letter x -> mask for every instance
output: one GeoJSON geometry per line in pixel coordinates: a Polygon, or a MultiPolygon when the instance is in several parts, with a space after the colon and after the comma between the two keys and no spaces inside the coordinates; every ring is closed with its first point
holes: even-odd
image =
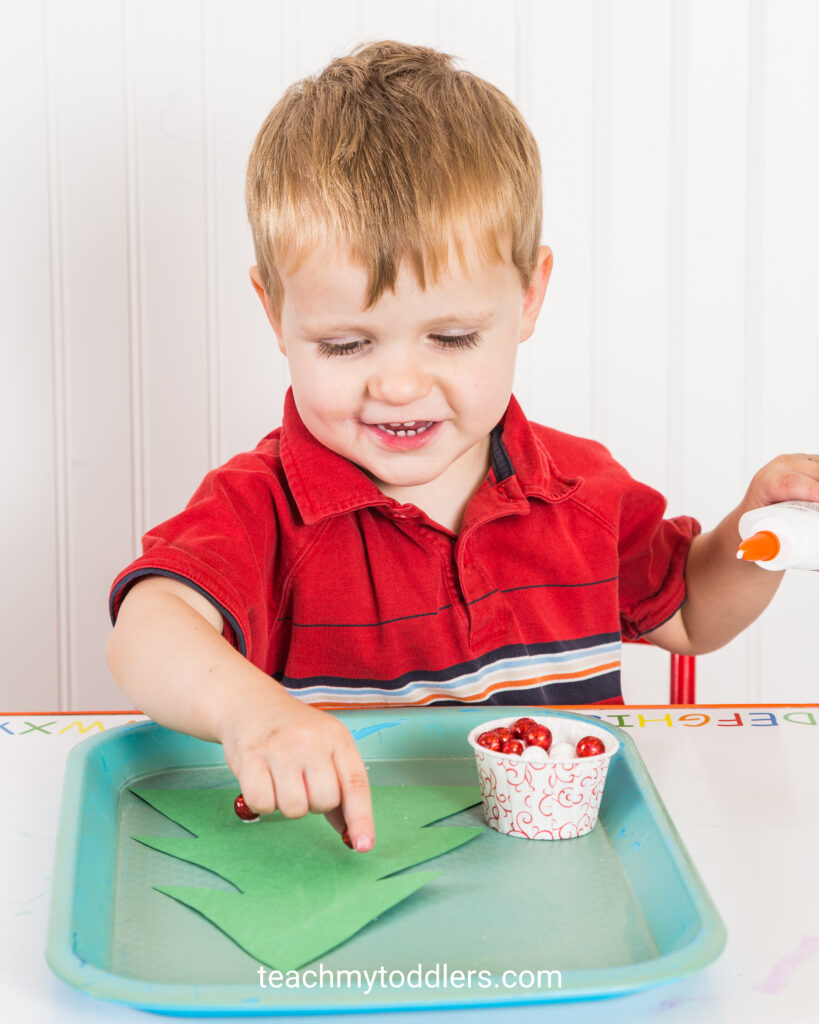
{"type": "Polygon", "coordinates": [[[27,721],[24,723],[30,727],[19,734],[21,735],[35,731],[43,732],[48,735],[52,734],[47,727],[56,724],[54,720],[43,725],[37,725],[27,721]]]}

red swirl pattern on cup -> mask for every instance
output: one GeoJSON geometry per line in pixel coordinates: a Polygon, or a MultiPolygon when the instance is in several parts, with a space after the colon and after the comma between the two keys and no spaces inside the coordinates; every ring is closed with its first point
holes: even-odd
{"type": "Polygon", "coordinates": [[[471,731],[469,741],[475,752],[485,818],[489,826],[504,834],[533,839],[555,839],[574,838],[590,832],[596,824],[610,759],[620,745],[613,735],[582,719],[535,718],[555,731],[568,728],[582,735],[598,735],[606,745],[605,754],[568,761],[529,761],[519,756],[494,752],[476,744],[475,737],[485,730],[511,723],[515,719],[506,719],[484,724],[471,731]]]}

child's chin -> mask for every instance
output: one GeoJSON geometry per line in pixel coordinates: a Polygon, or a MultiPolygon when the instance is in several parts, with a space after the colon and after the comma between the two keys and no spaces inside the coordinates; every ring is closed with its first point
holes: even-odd
{"type": "Polygon", "coordinates": [[[417,469],[413,472],[391,472],[389,468],[359,465],[366,474],[380,489],[389,488],[414,488],[423,486],[434,482],[440,474],[438,471],[432,470],[422,472],[417,469]]]}

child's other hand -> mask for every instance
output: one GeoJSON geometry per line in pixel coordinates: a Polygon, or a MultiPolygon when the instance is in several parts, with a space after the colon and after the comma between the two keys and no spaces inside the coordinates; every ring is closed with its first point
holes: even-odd
{"type": "Polygon", "coordinates": [[[778,456],[756,473],[752,480],[739,511],[743,512],[774,503],[792,500],[819,502],[819,454],[792,454],[778,456]]]}
{"type": "Polygon", "coordinates": [[[264,701],[241,701],[223,723],[221,738],[228,766],[237,778],[245,803],[257,813],[268,814],[278,809],[287,818],[301,817],[310,812],[323,813],[340,833],[346,824],[354,850],[365,852],[373,848],[375,836],[369,787],[366,770],[351,734],[342,723],[328,713],[306,705],[288,694],[281,693],[264,701]]]}

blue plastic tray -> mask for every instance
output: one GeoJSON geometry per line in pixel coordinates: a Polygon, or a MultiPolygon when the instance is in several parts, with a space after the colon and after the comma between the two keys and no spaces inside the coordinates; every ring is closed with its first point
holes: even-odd
{"type": "MultiPolygon", "coordinates": [[[[282,1014],[525,1004],[621,994],[688,976],[718,957],[726,942],[725,928],[664,807],[630,736],[598,721],[621,741],[611,762],[597,827],[585,837],[555,842],[518,840],[491,831],[434,861],[439,877],[319,961],[327,971],[385,971],[386,984],[335,987],[261,988],[257,963],[196,912],[153,890],[154,885],[230,886],[209,872],[148,848],[130,838],[136,834],[188,834],[128,791],[131,785],[208,788],[236,784],[224,763],[222,748],[148,723],[126,725],[83,741],[69,754],[59,829],[47,950],[49,966],[65,981],[90,995],[156,1011],[179,1014],[282,1014]],[[392,987],[389,976],[418,979],[418,965],[427,976],[425,987],[392,987]],[[448,974],[473,971],[471,984],[442,984],[444,966],[448,974]],[[509,988],[509,970],[525,973],[509,988]]],[[[338,713],[356,738],[373,784],[467,784],[477,781],[474,757],[464,738],[476,722],[498,716],[496,707],[385,710],[338,713]]],[[[446,824],[483,824],[478,805],[446,820],[446,824]]],[[[538,708],[508,708],[508,715],[545,713],[538,708]]],[[[583,717],[549,709],[548,715],[583,717]]]]}

